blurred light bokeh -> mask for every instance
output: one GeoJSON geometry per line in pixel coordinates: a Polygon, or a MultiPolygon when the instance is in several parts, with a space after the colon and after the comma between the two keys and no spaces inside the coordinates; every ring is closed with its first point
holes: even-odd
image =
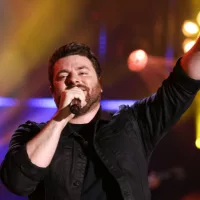
{"type": "MultiPolygon", "coordinates": [[[[172,70],[177,59],[183,55],[182,43],[186,38],[182,32],[183,23],[187,20],[195,21],[199,24],[200,1],[196,0],[156,0],[152,1],[148,0],[107,1],[87,0],[61,0],[57,1],[51,0],[37,0],[31,1],[17,0],[0,0],[0,86],[0,104],[5,106],[0,106],[0,163],[4,157],[12,134],[17,127],[28,120],[33,120],[39,122],[49,120],[55,111],[53,107],[33,107],[32,100],[36,98],[42,99],[51,98],[49,87],[47,71],[48,59],[57,48],[66,43],[76,41],[88,44],[99,58],[103,71],[103,82],[104,90],[102,100],[133,100],[141,99],[155,92],[162,82],[172,70]],[[127,60],[130,53],[138,49],[143,49],[147,54],[148,60],[144,68],[140,71],[128,69],[127,60]],[[2,102],[7,97],[9,101],[2,102]]],[[[180,166],[186,170],[187,176],[182,182],[172,179],[163,181],[160,187],[152,191],[152,200],[178,200],[193,191],[200,191],[199,181],[200,177],[200,151],[195,147],[197,122],[196,111],[200,102],[197,97],[191,107],[155,150],[150,163],[149,171],[164,171],[175,166],[180,166]]],[[[12,194],[0,183],[0,200],[14,200],[27,199],[12,194]]]]}

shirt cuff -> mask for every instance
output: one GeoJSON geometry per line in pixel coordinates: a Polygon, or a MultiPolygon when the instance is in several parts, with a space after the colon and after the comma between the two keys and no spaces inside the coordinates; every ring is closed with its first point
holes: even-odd
{"type": "Polygon", "coordinates": [[[46,168],[39,167],[32,163],[28,156],[26,148],[26,145],[22,146],[18,153],[14,156],[15,161],[18,165],[19,166],[22,173],[26,176],[35,181],[39,181],[42,180],[46,172],[48,167],[46,168]]]}
{"type": "Polygon", "coordinates": [[[181,58],[179,58],[175,66],[171,75],[172,80],[178,83],[184,88],[189,91],[192,92],[196,93],[199,90],[200,86],[200,80],[195,80],[188,76],[181,66],[181,58]]]}

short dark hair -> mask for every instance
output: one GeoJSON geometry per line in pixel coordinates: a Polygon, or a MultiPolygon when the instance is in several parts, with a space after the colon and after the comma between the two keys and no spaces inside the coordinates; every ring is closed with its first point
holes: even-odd
{"type": "Polygon", "coordinates": [[[79,55],[87,57],[92,63],[98,77],[100,77],[102,71],[98,60],[95,55],[88,46],[82,43],[72,42],[71,43],[64,45],[57,49],[50,58],[49,62],[48,71],[49,81],[52,87],[53,87],[53,78],[54,64],[60,59],[67,56],[72,55],[79,55]]]}

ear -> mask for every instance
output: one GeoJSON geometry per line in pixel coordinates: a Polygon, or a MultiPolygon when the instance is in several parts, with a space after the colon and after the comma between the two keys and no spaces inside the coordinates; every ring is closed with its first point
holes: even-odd
{"type": "Polygon", "coordinates": [[[101,92],[103,92],[103,88],[102,90],[103,86],[103,83],[102,76],[99,77],[99,81],[101,88],[101,92]]]}
{"type": "Polygon", "coordinates": [[[54,88],[51,86],[49,86],[50,94],[51,92],[52,97],[54,97],[54,88]]]}

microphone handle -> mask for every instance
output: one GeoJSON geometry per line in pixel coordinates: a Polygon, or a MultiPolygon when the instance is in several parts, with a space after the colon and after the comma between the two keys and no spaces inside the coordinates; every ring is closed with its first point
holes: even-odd
{"type": "Polygon", "coordinates": [[[75,115],[80,113],[81,105],[80,103],[82,102],[80,100],[75,98],[76,99],[73,99],[70,105],[70,109],[71,113],[75,114],[75,115]]]}

